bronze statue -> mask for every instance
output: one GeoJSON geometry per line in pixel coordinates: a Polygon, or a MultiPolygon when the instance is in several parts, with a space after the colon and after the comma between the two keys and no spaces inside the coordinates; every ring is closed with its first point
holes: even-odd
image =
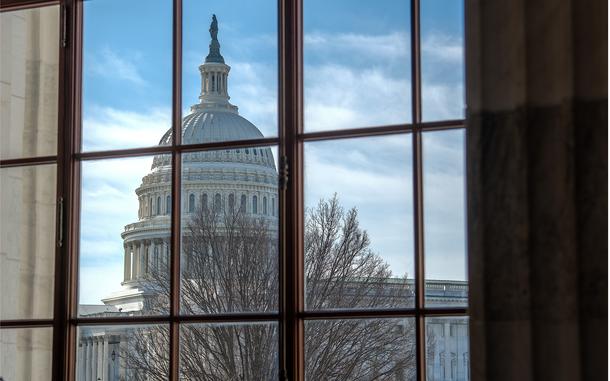
{"type": "Polygon", "coordinates": [[[217,40],[218,28],[218,23],[215,14],[213,14],[212,21],[209,31],[211,36],[212,40],[217,40]]]}

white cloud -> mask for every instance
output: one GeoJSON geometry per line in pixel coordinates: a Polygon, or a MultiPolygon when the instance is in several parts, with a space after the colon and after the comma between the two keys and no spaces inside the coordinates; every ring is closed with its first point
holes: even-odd
{"type": "Polygon", "coordinates": [[[465,117],[464,90],[463,85],[454,85],[443,83],[436,83],[428,81],[422,88],[422,108],[424,120],[460,119],[465,117]]]}
{"type": "Polygon", "coordinates": [[[464,57],[463,39],[461,37],[438,33],[429,33],[422,42],[422,55],[427,58],[450,63],[463,63],[464,57]]]}
{"type": "Polygon", "coordinates": [[[410,121],[410,83],[407,79],[389,77],[383,70],[377,68],[365,69],[356,69],[343,65],[332,65],[327,64],[319,66],[305,66],[305,130],[312,131],[406,123],[410,121]]]}
{"type": "Polygon", "coordinates": [[[147,84],[139,72],[137,65],[125,57],[137,56],[136,52],[132,52],[128,55],[120,55],[114,51],[108,48],[104,48],[97,54],[93,54],[90,60],[87,64],[92,72],[105,78],[115,80],[122,80],[130,82],[135,85],[143,86],[147,84]]]}
{"type": "Polygon", "coordinates": [[[151,108],[142,112],[123,110],[107,107],[92,106],[86,113],[83,122],[83,149],[89,151],[152,146],[157,145],[162,136],[171,127],[171,110],[163,108],[151,108]]]}
{"type": "Polygon", "coordinates": [[[313,32],[304,34],[304,45],[305,55],[309,52],[316,53],[332,53],[333,56],[339,54],[352,56],[357,55],[363,56],[374,59],[374,61],[401,58],[407,58],[409,54],[410,39],[407,33],[401,32],[394,32],[382,35],[369,35],[350,33],[331,33],[313,32]]]}

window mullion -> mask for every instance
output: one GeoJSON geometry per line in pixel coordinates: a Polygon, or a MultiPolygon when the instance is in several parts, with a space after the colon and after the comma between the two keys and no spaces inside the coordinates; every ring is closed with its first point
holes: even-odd
{"type": "Polygon", "coordinates": [[[182,118],[181,113],[182,101],[181,97],[182,91],[182,0],[173,1],[172,64],[172,167],[172,186],[171,191],[172,195],[171,232],[170,296],[169,357],[169,381],[177,381],[179,377],[179,334],[180,328],[178,319],[180,304],[180,256],[181,234],[181,181],[182,165],[181,152],[176,148],[181,144],[182,118]]]}
{"type": "Polygon", "coordinates": [[[415,292],[416,328],[415,336],[416,348],[416,373],[418,381],[426,381],[426,362],[425,317],[422,312],[424,307],[425,291],[424,248],[423,195],[422,139],[421,134],[422,110],[421,75],[421,47],[420,24],[420,0],[411,0],[411,63],[412,113],[413,129],[412,136],[413,158],[412,162],[414,215],[414,253],[415,275],[415,292]]]}

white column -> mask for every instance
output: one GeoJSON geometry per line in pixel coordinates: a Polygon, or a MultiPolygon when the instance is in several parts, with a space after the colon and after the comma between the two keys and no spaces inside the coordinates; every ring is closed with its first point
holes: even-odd
{"type": "Polygon", "coordinates": [[[108,343],[106,338],[106,334],[102,339],[102,373],[101,371],[102,376],[102,380],[107,381],[108,379],[108,343]]]}
{"type": "Polygon", "coordinates": [[[125,244],[124,249],[124,281],[128,281],[130,280],[131,268],[131,257],[130,246],[125,244]]]}
{"type": "Polygon", "coordinates": [[[93,378],[93,369],[94,365],[93,352],[93,343],[91,338],[87,338],[86,342],[87,346],[87,357],[86,374],[85,381],[91,381],[93,378]]]}
{"type": "Polygon", "coordinates": [[[130,279],[135,281],[136,277],[137,257],[137,248],[135,242],[130,243],[131,249],[131,258],[130,279]]]}
{"type": "Polygon", "coordinates": [[[149,270],[150,256],[151,240],[146,240],[145,243],[145,247],[143,261],[143,274],[147,275],[149,270]]]}
{"type": "Polygon", "coordinates": [[[149,273],[152,271],[150,270],[154,268],[155,260],[154,253],[157,246],[156,240],[152,239],[151,242],[149,253],[148,263],[149,269],[149,273]]]}

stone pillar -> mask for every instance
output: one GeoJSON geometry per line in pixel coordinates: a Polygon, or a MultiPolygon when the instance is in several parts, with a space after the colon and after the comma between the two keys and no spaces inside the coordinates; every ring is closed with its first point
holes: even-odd
{"type": "Polygon", "coordinates": [[[133,256],[132,275],[132,279],[138,279],[139,277],[139,244],[137,241],[132,244],[133,250],[133,256]]]}
{"type": "Polygon", "coordinates": [[[107,379],[108,381],[108,363],[109,359],[108,352],[108,342],[105,334],[102,338],[102,373],[101,371],[102,376],[102,380],[106,381],[107,379]]]}
{"type": "Polygon", "coordinates": [[[149,240],[144,240],[143,243],[143,249],[141,273],[144,276],[146,276],[148,272],[150,251],[150,245],[151,241],[149,240]]]}
{"type": "Polygon", "coordinates": [[[546,380],[600,380],[608,378],[607,322],[608,212],[608,149],[607,88],[608,80],[607,1],[554,0],[497,2],[466,1],[466,55],[468,219],[468,240],[470,291],[471,376],[473,381],[546,380]]]}
{"type": "Polygon", "coordinates": [[[89,381],[93,380],[94,365],[93,348],[93,341],[91,337],[90,337],[86,339],[87,348],[87,352],[86,377],[85,381],[89,381]]]}
{"type": "Polygon", "coordinates": [[[124,281],[126,282],[130,280],[131,276],[131,252],[130,245],[125,244],[127,245],[124,245],[124,281]]]}

